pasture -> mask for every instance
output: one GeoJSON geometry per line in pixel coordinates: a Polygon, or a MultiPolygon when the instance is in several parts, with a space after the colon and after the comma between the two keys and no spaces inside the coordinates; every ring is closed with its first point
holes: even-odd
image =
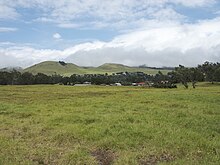
{"type": "Polygon", "coordinates": [[[95,86],[81,87],[50,85],[16,86],[0,86],[0,164],[23,164],[37,164],[68,164],[79,165],[83,164],[94,165],[98,164],[105,165],[111,164],[118,165],[183,164],[201,165],[214,164],[220,164],[220,84],[200,83],[196,89],[185,89],[181,86],[176,89],[160,89],[136,87],[107,87],[95,86]]]}

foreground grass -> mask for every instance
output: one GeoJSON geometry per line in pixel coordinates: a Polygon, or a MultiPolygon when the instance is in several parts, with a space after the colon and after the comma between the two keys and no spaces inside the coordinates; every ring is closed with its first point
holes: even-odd
{"type": "Polygon", "coordinates": [[[219,164],[220,160],[220,85],[201,84],[196,90],[192,89],[186,90],[181,87],[177,89],[153,89],[129,87],[98,87],[94,86],[88,87],[55,86],[0,86],[0,164],[104,164],[131,164],[200,164],[219,164]]]}

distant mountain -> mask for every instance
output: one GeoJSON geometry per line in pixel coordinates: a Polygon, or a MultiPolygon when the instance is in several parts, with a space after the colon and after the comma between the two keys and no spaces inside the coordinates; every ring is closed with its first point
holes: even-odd
{"type": "Polygon", "coordinates": [[[106,63],[102,65],[97,68],[98,69],[102,70],[106,72],[143,72],[149,74],[155,74],[160,70],[165,73],[166,73],[171,70],[169,69],[165,69],[153,67],[152,68],[148,67],[144,68],[138,67],[133,67],[120,64],[106,63]]]}
{"type": "MultiPolygon", "coordinates": [[[[69,76],[73,74],[102,74],[106,73],[110,74],[120,72],[143,72],[149,74],[156,74],[159,70],[160,69],[154,68],[155,69],[147,68],[143,68],[126,66],[126,65],[110,63],[106,63],[98,67],[84,67],[78,66],[74,64],[70,63],[66,63],[61,61],[57,62],[53,61],[45,61],[27,68],[22,71],[25,72],[29,72],[33,74],[42,73],[49,75],[58,74],[62,75],[69,76]]],[[[164,73],[166,73],[171,70],[166,70],[162,69],[161,71],[164,73]]]]}
{"type": "Polygon", "coordinates": [[[19,67],[4,67],[6,68],[2,68],[1,67],[0,72],[8,72],[17,71],[22,72],[23,70],[23,68],[19,67]]]}
{"type": "Polygon", "coordinates": [[[116,71],[120,71],[118,70],[122,71],[125,70],[130,69],[130,67],[120,64],[108,63],[106,63],[102,65],[97,68],[98,69],[109,71],[114,71],[112,72],[116,71]]]}

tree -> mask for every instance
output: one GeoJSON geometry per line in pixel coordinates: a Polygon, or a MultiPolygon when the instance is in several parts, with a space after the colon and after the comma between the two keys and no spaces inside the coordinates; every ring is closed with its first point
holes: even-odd
{"type": "Polygon", "coordinates": [[[0,85],[8,85],[9,81],[11,81],[11,79],[9,77],[9,73],[7,72],[0,72],[0,85]]]}
{"type": "Polygon", "coordinates": [[[63,61],[59,61],[59,65],[60,64],[63,66],[68,65],[63,61]]]}
{"type": "Polygon", "coordinates": [[[18,84],[23,85],[29,85],[34,84],[34,77],[31,73],[27,72],[24,73],[19,76],[17,82],[18,80],[18,84]]]}
{"type": "Polygon", "coordinates": [[[193,88],[195,88],[196,82],[203,81],[204,81],[204,76],[202,72],[197,68],[190,68],[189,71],[190,80],[192,83],[193,88]]]}
{"type": "Polygon", "coordinates": [[[185,66],[179,65],[180,66],[175,68],[176,75],[176,79],[183,84],[186,89],[188,89],[188,82],[190,82],[190,74],[189,69],[184,67],[185,66]]]}
{"type": "Polygon", "coordinates": [[[214,71],[213,78],[214,76],[214,81],[220,82],[220,67],[219,67],[214,71]]]}
{"type": "Polygon", "coordinates": [[[33,82],[36,84],[52,84],[51,81],[51,77],[46,75],[42,73],[38,73],[38,74],[34,76],[35,81],[33,82]]]}
{"type": "Polygon", "coordinates": [[[208,81],[209,81],[213,83],[214,81],[214,73],[215,67],[214,69],[214,64],[206,61],[204,64],[198,66],[199,70],[200,69],[203,74],[204,72],[205,80],[208,81]]]}

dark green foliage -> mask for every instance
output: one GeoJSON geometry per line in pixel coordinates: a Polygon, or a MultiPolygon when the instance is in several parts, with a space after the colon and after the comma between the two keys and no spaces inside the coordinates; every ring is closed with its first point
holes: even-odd
{"type": "Polygon", "coordinates": [[[188,88],[188,82],[192,82],[193,89],[194,87],[195,89],[196,82],[201,82],[205,80],[210,82],[219,81],[219,75],[218,70],[220,67],[219,63],[212,63],[206,62],[202,65],[198,65],[198,67],[192,68],[188,68],[181,65],[180,65],[174,69],[176,70],[167,74],[170,76],[172,82],[177,83],[181,83],[186,87],[184,88],[188,88]]]}
{"type": "Polygon", "coordinates": [[[214,75],[214,81],[220,82],[220,67],[218,67],[214,72],[213,77],[214,75]]]}
{"type": "Polygon", "coordinates": [[[35,78],[31,73],[26,72],[22,74],[18,77],[17,85],[18,84],[25,85],[29,85],[34,84],[35,78]]]}
{"type": "Polygon", "coordinates": [[[215,81],[219,81],[220,78],[219,77],[218,71],[220,67],[220,63],[216,62],[218,63],[214,63],[206,62],[203,64],[198,66],[199,70],[201,70],[201,71],[204,75],[205,76],[205,80],[213,83],[215,81]]]}
{"type": "Polygon", "coordinates": [[[0,72],[0,85],[13,85],[18,84],[19,79],[18,81],[18,79],[21,77],[21,73],[17,71],[13,70],[15,71],[9,72],[7,72],[3,71],[5,72],[0,72]]]}
{"type": "Polygon", "coordinates": [[[161,81],[163,82],[158,82],[153,84],[153,87],[158,88],[177,88],[177,85],[174,84],[170,82],[166,81],[161,81]]]}
{"type": "Polygon", "coordinates": [[[63,61],[59,61],[59,65],[60,64],[63,66],[68,65],[63,61]]]}

